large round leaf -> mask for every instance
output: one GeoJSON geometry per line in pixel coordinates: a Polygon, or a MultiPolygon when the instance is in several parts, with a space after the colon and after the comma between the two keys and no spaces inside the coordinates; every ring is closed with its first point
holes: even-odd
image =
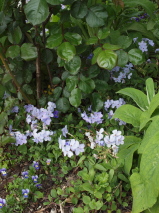
{"type": "Polygon", "coordinates": [[[22,38],[22,33],[20,27],[16,27],[15,29],[8,34],[8,40],[13,44],[19,44],[22,38]]]}
{"type": "Polygon", "coordinates": [[[100,97],[99,93],[93,93],[91,98],[92,106],[92,110],[96,112],[97,111],[101,110],[101,109],[103,106],[103,102],[100,97]]]}
{"type": "Polygon", "coordinates": [[[85,17],[87,13],[87,9],[88,10],[86,5],[81,1],[77,1],[74,3],[73,4],[71,8],[71,15],[75,18],[80,19],[85,17]]]}
{"type": "Polygon", "coordinates": [[[117,62],[117,54],[110,50],[105,50],[101,52],[100,53],[97,58],[97,62],[100,67],[103,68],[110,70],[114,68],[112,67],[115,67],[117,62]]]}
{"type": "Polygon", "coordinates": [[[81,93],[80,89],[76,88],[72,90],[71,95],[69,98],[69,100],[72,106],[77,107],[81,104],[81,93]]]}
{"type": "Polygon", "coordinates": [[[119,45],[124,49],[128,48],[131,44],[132,43],[132,39],[130,37],[122,35],[123,36],[118,37],[118,45],[119,45]]]}
{"type": "Polygon", "coordinates": [[[21,47],[21,58],[22,58],[27,61],[35,59],[37,56],[37,48],[36,47],[32,47],[34,46],[30,43],[24,43],[21,47]]]}
{"type": "Polygon", "coordinates": [[[83,80],[79,81],[78,87],[79,85],[79,89],[83,91],[83,92],[88,94],[92,92],[95,87],[95,84],[93,80],[91,79],[86,79],[85,81],[81,81],[83,80]]]}
{"type": "Polygon", "coordinates": [[[104,19],[107,18],[108,14],[107,16],[107,13],[103,7],[99,5],[100,6],[91,6],[93,7],[89,8],[89,11],[86,17],[86,21],[89,26],[92,27],[100,27],[104,25],[105,23],[104,19]]]}
{"type": "Polygon", "coordinates": [[[116,51],[117,57],[118,55],[118,60],[117,64],[119,67],[123,67],[127,64],[128,60],[128,55],[125,51],[121,50],[117,50],[119,51],[116,51]]]}
{"type": "Polygon", "coordinates": [[[73,45],[77,45],[81,44],[82,40],[82,37],[77,33],[67,32],[64,36],[67,41],[68,41],[73,45]]]}
{"type": "Polygon", "coordinates": [[[62,40],[63,38],[61,33],[56,33],[58,34],[54,34],[48,37],[46,43],[46,47],[52,49],[55,47],[59,46],[62,42],[62,40]]]}
{"type": "Polygon", "coordinates": [[[76,75],[79,71],[81,66],[81,60],[79,56],[74,56],[74,58],[68,62],[66,62],[65,67],[65,69],[71,73],[72,75],[76,75]]]}
{"type": "Polygon", "coordinates": [[[7,49],[6,56],[7,57],[14,58],[20,56],[20,47],[18,45],[14,45],[12,46],[11,46],[7,49]]]}
{"type": "Polygon", "coordinates": [[[68,99],[64,97],[61,98],[56,101],[56,105],[57,109],[58,110],[64,113],[68,111],[70,107],[70,105],[68,99]]]}
{"type": "Polygon", "coordinates": [[[36,25],[40,24],[45,21],[49,14],[49,8],[47,2],[46,4],[46,0],[30,0],[26,5],[24,8],[25,13],[28,20],[30,22],[34,25],[36,25]]]}
{"type": "Polygon", "coordinates": [[[63,43],[58,47],[57,52],[58,56],[59,56],[63,59],[69,61],[73,58],[76,53],[76,51],[75,47],[68,42],[65,42],[63,43]]]}
{"type": "Polygon", "coordinates": [[[130,62],[135,65],[138,65],[144,62],[144,59],[142,51],[139,49],[132,49],[128,52],[129,60],[130,62]]]}

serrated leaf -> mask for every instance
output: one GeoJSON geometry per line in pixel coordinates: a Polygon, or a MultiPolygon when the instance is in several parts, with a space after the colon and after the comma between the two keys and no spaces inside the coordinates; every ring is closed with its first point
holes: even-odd
{"type": "Polygon", "coordinates": [[[57,33],[55,34],[54,34],[48,37],[46,43],[46,47],[52,49],[58,46],[62,43],[62,40],[63,38],[61,33],[57,33]]]}
{"type": "Polygon", "coordinates": [[[87,13],[87,9],[88,10],[86,5],[82,2],[80,1],[76,1],[71,7],[71,14],[74,18],[81,19],[85,17],[87,13]]]}
{"type": "Polygon", "coordinates": [[[45,21],[49,14],[49,8],[47,2],[46,4],[46,0],[30,0],[24,7],[24,11],[29,22],[31,22],[34,26],[40,24],[45,21]]]}
{"type": "Polygon", "coordinates": [[[140,117],[142,113],[142,111],[136,107],[135,107],[131,105],[126,104],[124,105],[123,105],[116,110],[112,118],[118,118],[123,121],[127,123],[129,123],[133,125],[135,127],[139,127],[140,125],[140,117]]]}
{"type": "Polygon", "coordinates": [[[109,50],[105,50],[101,52],[100,52],[97,58],[97,62],[100,67],[106,69],[110,70],[114,68],[112,67],[115,67],[117,62],[117,57],[116,53],[112,52],[114,51],[109,50]]]}
{"type": "Polygon", "coordinates": [[[14,58],[20,56],[20,47],[17,45],[12,45],[14,46],[10,46],[7,50],[6,55],[6,57],[9,57],[13,59],[14,58]]]}
{"type": "Polygon", "coordinates": [[[119,90],[117,93],[123,94],[128,96],[132,98],[139,107],[144,111],[148,109],[148,103],[146,95],[141,91],[137,89],[131,88],[126,88],[119,90]]]}
{"type": "Polygon", "coordinates": [[[73,58],[76,53],[76,51],[75,47],[68,42],[65,42],[63,43],[58,47],[57,52],[58,56],[59,56],[63,59],[67,61],[69,61],[73,58]]]}
{"type": "Polygon", "coordinates": [[[37,48],[35,47],[30,43],[24,43],[21,47],[21,58],[22,58],[27,61],[35,59],[37,56],[37,48]]]}
{"type": "Polygon", "coordinates": [[[148,78],[146,81],[146,84],[147,98],[149,105],[151,101],[154,96],[155,96],[154,83],[152,78],[148,78]]]}
{"type": "Polygon", "coordinates": [[[139,65],[144,62],[144,59],[142,51],[139,49],[131,49],[128,53],[129,60],[132,64],[137,65],[139,65]]]}
{"type": "Polygon", "coordinates": [[[100,27],[104,25],[105,23],[104,18],[105,20],[108,16],[106,11],[105,8],[100,5],[98,5],[90,7],[88,13],[86,17],[86,21],[89,26],[92,27],[100,27]]]}

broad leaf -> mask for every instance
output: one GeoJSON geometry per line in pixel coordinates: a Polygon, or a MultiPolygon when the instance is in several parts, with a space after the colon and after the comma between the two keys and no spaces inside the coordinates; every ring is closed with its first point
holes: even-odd
{"type": "Polygon", "coordinates": [[[7,50],[6,55],[6,57],[9,57],[13,59],[14,58],[20,56],[20,47],[17,45],[12,45],[14,46],[10,46],[7,50]]]}
{"type": "Polygon", "coordinates": [[[99,55],[102,51],[102,49],[103,48],[100,47],[96,48],[93,52],[93,57],[91,62],[93,66],[97,61],[97,59],[99,55]]]}
{"type": "Polygon", "coordinates": [[[117,57],[116,53],[112,52],[114,51],[109,50],[105,50],[101,52],[100,52],[97,58],[97,62],[100,67],[106,69],[110,70],[114,68],[112,67],[115,67],[117,62],[117,57]]]}
{"type": "Polygon", "coordinates": [[[92,104],[92,110],[96,112],[97,111],[101,110],[101,108],[102,108],[104,103],[103,102],[100,97],[99,93],[93,93],[92,96],[91,100],[92,104]]]}
{"type": "Polygon", "coordinates": [[[67,61],[69,61],[73,58],[76,53],[76,51],[75,47],[68,42],[65,42],[63,43],[58,47],[57,52],[58,56],[59,56],[63,59],[67,61]]]}
{"type": "Polygon", "coordinates": [[[108,17],[106,16],[108,16],[106,11],[105,8],[104,8],[100,5],[96,6],[93,6],[89,8],[89,11],[86,17],[86,21],[89,26],[92,27],[100,27],[104,25],[105,23],[104,19],[108,17]]]}
{"type": "Polygon", "coordinates": [[[118,37],[118,45],[119,45],[124,49],[128,48],[131,44],[132,43],[132,39],[130,37],[122,35],[123,36],[118,37]]]}
{"type": "Polygon", "coordinates": [[[152,78],[148,78],[146,81],[146,87],[147,95],[148,103],[150,104],[151,101],[154,96],[155,96],[154,83],[152,78]]]}
{"type": "Polygon", "coordinates": [[[31,0],[24,6],[24,10],[27,18],[29,22],[30,22],[34,25],[36,25],[40,24],[45,21],[49,14],[49,8],[47,2],[46,4],[46,0],[31,0]]]}
{"type": "Polygon", "coordinates": [[[57,109],[58,110],[62,112],[65,113],[69,110],[70,106],[68,99],[64,97],[61,98],[56,101],[56,105],[57,109]]]}
{"type": "Polygon", "coordinates": [[[141,91],[137,89],[131,88],[126,88],[119,90],[117,93],[123,94],[128,96],[132,98],[139,107],[144,111],[148,109],[148,103],[146,95],[141,91]]]}
{"type": "Polygon", "coordinates": [[[69,100],[72,106],[77,107],[81,104],[81,96],[82,98],[80,89],[76,88],[72,90],[71,95],[69,98],[69,100]]]}
{"type": "Polygon", "coordinates": [[[22,58],[27,61],[35,59],[37,56],[37,48],[35,47],[30,43],[24,43],[21,47],[21,58],[22,58]]]}
{"type": "Polygon", "coordinates": [[[84,80],[80,80],[78,85],[79,89],[83,91],[83,92],[88,94],[92,92],[95,87],[95,84],[93,80],[91,79],[85,79],[87,80],[82,81],[84,80]]]}
{"type": "Polygon", "coordinates": [[[61,33],[56,33],[58,34],[54,34],[48,37],[46,43],[46,47],[52,49],[55,47],[59,46],[62,42],[62,40],[63,38],[61,33]]]}
{"type": "Polygon", "coordinates": [[[139,49],[131,49],[128,53],[130,63],[131,62],[133,63],[131,64],[138,65],[144,62],[144,59],[142,51],[139,49]]]}
{"type": "Polygon", "coordinates": [[[81,19],[85,17],[87,13],[88,10],[86,5],[81,1],[77,1],[74,3],[73,4],[71,8],[71,14],[74,18],[81,19]]]}
{"type": "Polygon", "coordinates": [[[151,100],[148,110],[149,115],[151,116],[152,114],[159,105],[159,91],[151,100]]]}
{"type": "Polygon", "coordinates": [[[79,56],[74,56],[73,59],[68,62],[65,63],[65,66],[64,66],[66,70],[70,72],[70,74],[75,75],[79,72],[81,65],[81,60],[79,56]]]}
{"type": "Polygon", "coordinates": [[[113,118],[118,118],[127,123],[129,123],[133,125],[135,127],[139,127],[140,125],[140,117],[142,113],[142,111],[136,107],[135,107],[131,105],[126,104],[124,105],[123,105],[116,110],[114,115],[113,118]]]}
{"type": "Polygon", "coordinates": [[[117,62],[117,66],[122,67],[124,67],[128,62],[128,55],[125,51],[121,50],[117,50],[119,51],[116,51],[116,53],[118,57],[117,62]]]}
{"type": "Polygon", "coordinates": [[[22,38],[22,33],[20,27],[16,27],[15,29],[8,34],[8,40],[13,44],[19,44],[22,38]]]}
{"type": "Polygon", "coordinates": [[[104,49],[111,50],[116,50],[121,49],[121,46],[117,45],[114,45],[109,43],[105,43],[103,46],[104,49]]]}
{"type": "Polygon", "coordinates": [[[69,76],[66,80],[66,85],[69,92],[71,92],[77,85],[78,81],[78,77],[76,76],[69,76]]]}
{"type": "Polygon", "coordinates": [[[49,4],[54,5],[59,5],[63,3],[65,1],[63,0],[46,0],[49,4]]]}
{"type": "Polygon", "coordinates": [[[68,32],[67,33],[66,32],[64,36],[65,38],[65,39],[73,45],[80,45],[82,41],[82,38],[78,33],[68,32]]]}

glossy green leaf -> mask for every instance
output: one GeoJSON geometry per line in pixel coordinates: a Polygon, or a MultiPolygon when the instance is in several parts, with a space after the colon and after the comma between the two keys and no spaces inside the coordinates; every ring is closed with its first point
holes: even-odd
{"type": "Polygon", "coordinates": [[[30,43],[24,43],[21,47],[21,58],[22,58],[27,61],[35,59],[37,56],[37,48],[35,47],[30,43]]]}
{"type": "Polygon", "coordinates": [[[24,7],[24,11],[29,22],[30,22],[34,25],[36,25],[40,24],[45,21],[49,14],[49,8],[47,3],[46,0],[30,0],[24,7]]]}
{"type": "Polygon", "coordinates": [[[159,105],[159,91],[151,100],[151,101],[148,108],[148,112],[151,117],[152,114],[159,105]]]}
{"type": "Polygon", "coordinates": [[[66,80],[66,85],[69,92],[71,92],[77,85],[78,81],[78,77],[76,76],[69,76],[66,80]]]}
{"type": "Polygon", "coordinates": [[[98,38],[95,36],[93,37],[89,37],[91,38],[87,39],[86,44],[89,45],[96,44],[98,42],[98,38]]]}
{"type": "Polygon", "coordinates": [[[102,49],[103,48],[99,47],[97,48],[93,51],[93,55],[92,62],[91,60],[92,65],[96,63],[97,61],[97,59],[99,55],[102,51],[102,49]]]}
{"type": "Polygon", "coordinates": [[[54,101],[57,101],[59,98],[62,92],[62,88],[60,87],[56,87],[53,92],[53,96],[52,96],[54,101]]]}
{"type": "Polygon", "coordinates": [[[114,68],[112,67],[115,67],[117,62],[117,54],[114,52],[110,50],[105,50],[101,52],[100,52],[97,58],[97,62],[100,67],[106,69],[110,70],[114,68]]]}
{"type": "Polygon", "coordinates": [[[129,123],[133,125],[135,127],[139,127],[140,125],[140,117],[142,113],[142,111],[136,107],[133,106],[128,104],[124,104],[126,105],[123,105],[116,110],[113,116],[113,118],[118,118],[127,123],[129,123]]]}
{"type": "Polygon", "coordinates": [[[139,49],[132,49],[128,52],[129,60],[130,62],[135,65],[138,65],[144,62],[144,59],[142,51],[139,49]]]}
{"type": "Polygon", "coordinates": [[[74,18],[81,19],[85,17],[87,13],[88,10],[87,7],[84,2],[80,1],[76,1],[76,3],[75,1],[71,7],[71,14],[74,18]]]}
{"type": "Polygon", "coordinates": [[[93,80],[91,79],[88,79],[84,80],[80,80],[78,84],[79,89],[85,93],[89,94],[90,93],[94,90],[95,86],[95,84],[93,80]]]}
{"type": "Polygon", "coordinates": [[[125,49],[129,47],[132,43],[132,39],[130,37],[122,35],[123,36],[119,36],[118,39],[118,45],[120,45],[122,49],[125,49]]]}
{"type": "Polygon", "coordinates": [[[70,74],[75,75],[80,71],[81,64],[81,60],[79,56],[74,56],[73,59],[72,59],[68,62],[66,62],[64,67],[65,67],[66,70],[70,72],[70,74]]]}
{"type": "Polygon", "coordinates": [[[92,110],[95,112],[101,110],[103,106],[103,102],[100,97],[99,93],[93,93],[91,98],[92,104],[92,110]]]}
{"type": "Polygon", "coordinates": [[[128,96],[132,98],[139,107],[144,111],[148,109],[148,103],[146,95],[141,91],[137,89],[131,88],[126,88],[119,90],[117,93],[123,94],[128,96]]]}
{"type": "Polygon", "coordinates": [[[122,67],[124,67],[128,62],[128,54],[123,50],[119,50],[117,51],[116,52],[116,53],[118,57],[117,62],[117,66],[122,67]]]}
{"type": "Polygon", "coordinates": [[[105,8],[104,8],[100,5],[95,5],[97,6],[93,6],[89,8],[89,11],[86,17],[86,21],[89,26],[92,27],[100,27],[104,25],[105,23],[104,19],[108,18],[106,17],[108,16],[106,11],[105,8]]]}
{"type": "Polygon", "coordinates": [[[85,204],[89,204],[91,200],[89,196],[83,196],[83,198],[82,199],[85,204]]]}
{"type": "Polygon", "coordinates": [[[88,76],[89,78],[93,78],[97,76],[100,72],[100,70],[98,66],[97,65],[93,65],[89,67],[88,72],[88,76]]]}
{"type": "Polygon", "coordinates": [[[20,56],[20,47],[17,45],[12,45],[14,46],[10,46],[7,50],[6,55],[6,57],[15,58],[19,56],[20,56]]]}
{"type": "Polygon", "coordinates": [[[59,56],[63,59],[67,61],[69,61],[73,58],[76,53],[76,51],[75,47],[68,42],[65,42],[63,43],[58,47],[57,52],[58,56],[59,56]]]}
{"type": "Polygon", "coordinates": [[[110,30],[107,28],[105,28],[101,29],[101,27],[98,31],[97,36],[99,39],[104,39],[110,34],[110,30]]]}
{"type": "Polygon", "coordinates": [[[146,81],[146,84],[147,98],[149,105],[151,101],[154,96],[155,96],[154,83],[152,78],[148,78],[146,81]]]}
{"type": "Polygon", "coordinates": [[[122,48],[118,45],[114,45],[109,43],[105,43],[103,46],[104,49],[111,50],[117,50],[122,48]]]}
{"type": "Polygon", "coordinates": [[[46,47],[52,49],[58,46],[62,43],[63,38],[61,33],[58,33],[54,34],[48,37],[46,43],[46,47]]]}
{"type": "Polygon", "coordinates": [[[81,103],[81,98],[82,98],[80,89],[76,88],[71,91],[71,96],[69,98],[70,104],[75,107],[78,107],[81,103]]]}
{"type": "Polygon", "coordinates": [[[55,85],[60,83],[61,81],[61,79],[59,77],[55,77],[52,79],[52,83],[55,84],[55,85]]]}
{"type": "Polygon", "coordinates": [[[68,32],[64,34],[64,38],[73,45],[80,45],[82,42],[82,38],[78,33],[68,32]]]}
{"type": "Polygon", "coordinates": [[[70,106],[68,99],[64,97],[61,98],[60,98],[56,101],[56,105],[57,109],[58,110],[64,113],[65,113],[69,110],[70,106]]]}
{"type": "Polygon", "coordinates": [[[13,44],[19,44],[22,38],[22,33],[20,27],[16,27],[15,29],[8,34],[8,40],[13,44]]]}

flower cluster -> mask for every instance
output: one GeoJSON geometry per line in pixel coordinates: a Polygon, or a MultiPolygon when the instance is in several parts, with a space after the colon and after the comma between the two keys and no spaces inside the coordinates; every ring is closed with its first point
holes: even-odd
{"type": "Polygon", "coordinates": [[[103,114],[100,112],[94,112],[90,113],[89,117],[84,110],[84,112],[81,114],[81,117],[87,122],[91,124],[95,123],[99,124],[103,122],[103,118],[102,120],[103,114]]]}
{"type": "Polygon", "coordinates": [[[91,136],[90,132],[86,132],[85,134],[88,138],[91,143],[90,147],[93,149],[97,146],[95,145],[103,146],[107,146],[107,147],[112,149],[113,150],[113,154],[116,154],[118,152],[119,146],[119,145],[124,144],[124,137],[125,136],[121,135],[121,131],[113,130],[111,135],[106,135],[106,133],[102,127],[99,131],[96,131],[96,134],[95,139],[91,136]]]}
{"type": "Polygon", "coordinates": [[[75,152],[75,155],[79,155],[80,153],[84,152],[84,148],[85,146],[84,144],[80,144],[77,140],[73,139],[61,139],[61,136],[58,140],[59,144],[59,147],[62,151],[64,155],[65,156],[72,157],[74,154],[75,152]]]}
{"type": "Polygon", "coordinates": [[[140,20],[147,19],[149,17],[147,13],[143,13],[145,14],[140,15],[137,17],[131,17],[131,20],[135,20],[137,22],[142,21],[140,20]]]}
{"type": "Polygon", "coordinates": [[[116,82],[121,83],[125,83],[125,80],[126,78],[129,79],[131,78],[133,69],[133,65],[130,63],[126,65],[124,65],[126,66],[121,68],[118,66],[114,67],[110,72],[111,76],[111,80],[112,79],[116,82]]]}
{"type": "MultiPolygon", "coordinates": [[[[125,104],[125,103],[124,99],[120,98],[118,99],[120,100],[108,100],[104,103],[104,107],[107,112],[109,108],[114,108],[112,109],[116,108],[116,109],[125,104]]],[[[113,117],[114,113],[115,112],[111,109],[108,113],[108,118],[111,119],[113,117]]],[[[117,118],[114,119],[117,121],[119,121],[119,125],[124,125],[127,124],[123,121],[117,118]]]]}
{"type": "Polygon", "coordinates": [[[1,198],[0,199],[0,208],[1,208],[6,205],[6,200],[1,198]]]}
{"type": "MultiPolygon", "coordinates": [[[[153,40],[151,40],[147,38],[142,38],[142,39],[139,43],[138,41],[138,46],[141,51],[143,52],[147,52],[148,50],[148,46],[154,46],[154,44],[153,40]]],[[[138,37],[133,39],[134,43],[136,43],[138,39],[138,37]]]]}

